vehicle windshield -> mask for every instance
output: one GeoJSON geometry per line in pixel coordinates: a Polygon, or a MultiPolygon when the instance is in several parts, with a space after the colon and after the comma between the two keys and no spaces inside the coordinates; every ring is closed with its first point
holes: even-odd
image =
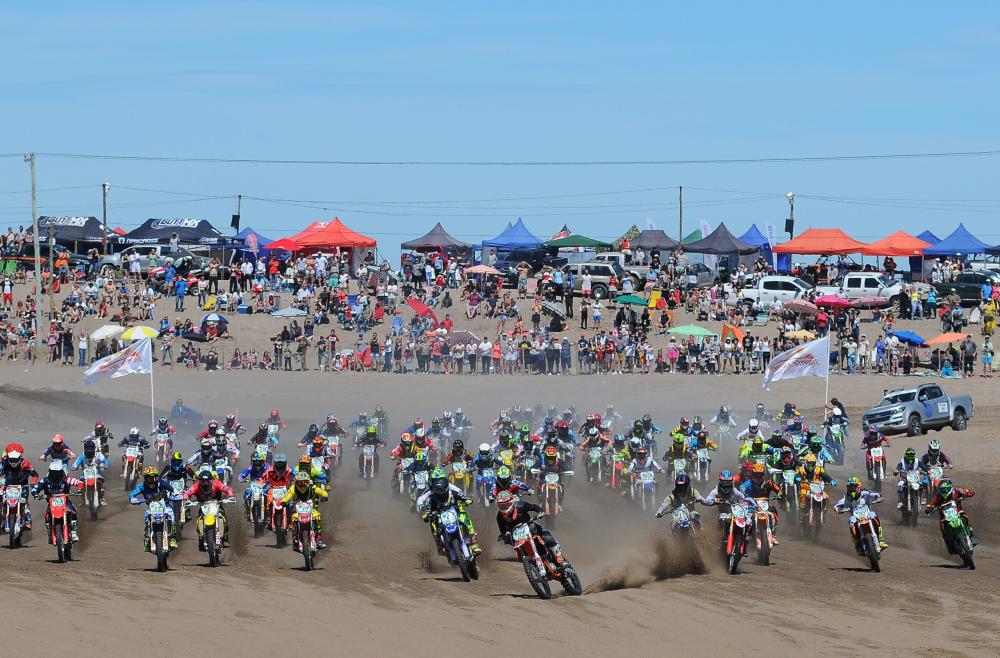
{"type": "Polygon", "coordinates": [[[915,397],[915,391],[906,391],[904,392],[892,393],[884,397],[875,407],[883,407],[913,401],[915,397]]]}
{"type": "Polygon", "coordinates": [[[884,287],[891,287],[896,285],[896,281],[884,274],[878,277],[879,284],[884,287]]]}
{"type": "Polygon", "coordinates": [[[793,282],[796,286],[804,290],[811,290],[812,286],[800,278],[795,277],[793,282]]]}

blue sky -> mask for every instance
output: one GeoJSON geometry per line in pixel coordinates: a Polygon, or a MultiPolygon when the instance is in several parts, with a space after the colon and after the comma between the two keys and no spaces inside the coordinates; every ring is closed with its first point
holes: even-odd
{"type": "MultiPolygon", "coordinates": [[[[942,5],[897,2],[818,5],[807,3],[639,3],[610,9],[606,3],[558,2],[498,6],[494,3],[116,3],[51,2],[5,9],[0,35],[3,69],[0,117],[5,128],[0,153],[40,152],[281,159],[388,160],[663,160],[990,150],[1000,148],[1000,125],[995,118],[1000,86],[1000,10],[985,3],[958,10],[942,5]]],[[[1000,243],[998,157],[771,164],[592,167],[371,167],[176,163],[38,158],[41,214],[100,214],[100,182],[111,182],[111,222],[131,229],[148,217],[205,217],[224,227],[235,204],[235,194],[294,202],[244,200],[243,222],[275,237],[292,233],[311,220],[337,216],[397,253],[399,241],[424,233],[437,220],[469,242],[493,236],[518,215],[543,239],[567,222],[574,231],[609,239],[650,219],[673,234],[677,231],[676,185],[685,185],[685,226],[723,221],[738,234],[752,222],[780,225],[788,210],[784,192],[796,191],[797,231],[813,226],[839,226],[866,241],[898,229],[947,233],[960,221],[988,243],[1000,243]]],[[[28,170],[18,157],[0,160],[0,226],[29,222],[28,170]]]]}

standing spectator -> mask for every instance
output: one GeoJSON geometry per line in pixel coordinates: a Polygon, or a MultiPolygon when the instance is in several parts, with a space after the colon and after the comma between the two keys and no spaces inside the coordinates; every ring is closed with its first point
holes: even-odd
{"type": "Polygon", "coordinates": [[[77,337],[79,361],[78,364],[79,367],[85,367],[87,363],[88,333],[81,331],[77,337]]]}
{"type": "Polygon", "coordinates": [[[175,301],[175,311],[182,312],[185,310],[184,303],[188,285],[186,279],[182,277],[176,279],[174,286],[176,298],[175,301]]]}
{"type": "Polygon", "coordinates": [[[973,376],[978,350],[976,343],[972,339],[971,335],[967,335],[960,345],[960,349],[963,365],[963,373],[967,376],[973,376]]]}

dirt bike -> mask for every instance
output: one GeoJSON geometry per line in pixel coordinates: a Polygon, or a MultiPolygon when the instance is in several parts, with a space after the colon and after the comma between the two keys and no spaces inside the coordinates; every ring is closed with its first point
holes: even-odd
{"type": "Polygon", "coordinates": [[[843,427],[837,423],[826,427],[825,443],[834,458],[834,462],[838,465],[843,465],[845,460],[843,427]]]}
{"type": "Polygon", "coordinates": [[[304,570],[309,571],[315,570],[315,559],[318,549],[315,527],[313,505],[313,501],[298,501],[295,505],[296,520],[294,550],[302,554],[304,561],[304,570]]]}
{"type": "MultiPolygon", "coordinates": [[[[556,519],[561,512],[563,507],[564,488],[560,483],[560,473],[549,472],[542,475],[542,491],[540,492],[544,499],[542,505],[545,515],[549,517],[551,521],[551,525],[555,528],[556,519]]],[[[536,476],[542,472],[536,468],[533,472],[536,476]]],[[[562,475],[571,474],[571,471],[565,471],[562,475]]]]}
{"type": "Polygon", "coordinates": [[[543,599],[550,599],[552,595],[549,581],[559,581],[568,595],[577,596],[582,594],[582,585],[578,576],[569,561],[564,559],[560,566],[543,542],[541,535],[533,534],[529,523],[523,523],[514,527],[511,532],[511,541],[516,557],[522,564],[530,584],[538,596],[543,599]]]}
{"type": "Polygon", "coordinates": [[[723,528],[724,535],[722,545],[723,556],[726,561],[729,573],[733,575],[737,573],[739,563],[745,553],[747,540],[747,533],[752,522],[748,515],[748,509],[741,504],[732,504],[729,513],[720,513],[719,520],[723,528]]]}
{"type": "Polygon", "coordinates": [[[287,536],[290,520],[290,516],[286,505],[282,500],[287,492],[287,487],[272,487],[268,494],[268,517],[270,520],[270,525],[276,536],[276,544],[278,548],[284,548],[287,544],[287,536]]]}
{"type": "Polygon", "coordinates": [[[413,462],[413,458],[402,458],[397,463],[390,485],[394,495],[400,495],[409,490],[410,482],[410,475],[404,470],[413,462]]]}
{"type": "Polygon", "coordinates": [[[169,453],[170,448],[169,447],[170,436],[167,432],[156,433],[154,443],[156,454],[156,462],[159,467],[169,461],[170,458],[169,453]]]}
{"type": "Polygon", "coordinates": [[[329,462],[328,467],[330,470],[334,466],[340,467],[342,456],[340,436],[332,436],[328,437],[327,444],[329,455],[329,462]]]}
{"type": "Polygon", "coordinates": [[[267,426],[267,440],[269,445],[273,448],[279,443],[280,424],[276,423],[269,423],[267,426]]]}
{"type": "Polygon", "coordinates": [[[612,455],[612,466],[610,470],[609,482],[611,490],[616,491],[621,487],[623,477],[624,463],[624,459],[620,454],[616,453],[612,455]]]}
{"type": "Polygon", "coordinates": [[[693,469],[694,479],[701,481],[707,481],[710,473],[711,463],[710,450],[707,448],[698,448],[695,450],[696,468],[693,469]]]}
{"type": "Polygon", "coordinates": [[[171,492],[168,496],[169,503],[173,511],[175,522],[175,533],[178,540],[182,538],[182,532],[188,512],[183,504],[183,494],[186,488],[186,480],[182,478],[174,480],[168,480],[171,492]]]}
{"type": "Polygon", "coordinates": [[[256,481],[252,481],[248,488],[250,492],[249,507],[249,516],[253,526],[253,534],[254,538],[259,538],[263,536],[266,525],[266,498],[263,485],[256,481]]]}
{"type": "Polygon", "coordinates": [[[325,483],[329,483],[331,479],[331,467],[330,458],[321,456],[319,457],[311,457],[311,468],[312,472],[321,472],[325,478],[325,483]]]}
{"type": "Polygon", "coordinates": [[[490,507],[493,499],[493,493],[496,477],[494,469],[486,468],[476,476],[476,490],[478,498],[485,508],[490,507]]]}
{"type": "Polygon", "coordinates": [[[68,494],[56,494],[49,497],[48,502],[48,510],[50,518],[49,529],[49,543],[56,546],[58,563],[64,563],[72,561],[72,551],[73,543],[68,512],[68,494]]]}
{"type": "Polygon", "coordinates": [[[633,482],[632,493],[633,498],[637,500],[640,507],[643,511],[655,509],[657,504],[656,499],[657,484],[655,479],[655,475],[653,471],[640,471],[636,476],[633,482]]]}
{"type": "Polygon", "coordinates": [[[123,468],[123,476],[125,491],[131,491],[135,487],[138,476],[142,469],[143,461],[143,450],[138,446],[130,445],[125,448],[123,468]]]}
{"type": "Polygon", "coordinates": [[[802,517],[803,527],[803,534],[811,534],[811,537],[815,542],[818,538],[821,526],[825,523],[825,515],[827,504],[827,497],[825,491],[825,482],[809,482],[809,492],[807,500],[808,509],[802,517]]]}
{"type": "Polygon", "coordinates": [[[688,466],[686,458],[674,458],[676,459],[671,459],[668,465],[668,477],[672,479],[681,473],[687,473],[688,466]]]}
{"type": "Polygon", "coordinates": [[[906,471],[903,483],[903,493],[901,501],[902,506],[900,510],[902,524],[907,525],[916,526],[918,522],[921,500],[922,476],[919,471],[906,471]]]}
{"type": "Polygon", "coordinates": [[[757,563],[764,566],[770,566],[770,555],[773,548],[773,533],[772,518],[769,499],[764,498],[755,499],[756,507],[753,518],[754,524],[753,529],[757,551],[757,563]]]}
{"type": "Polygon", "coordinates": [[[450,505],[437,512],[435,526],[438,536],[439,546],[451,565],[458,567],[464,581],[479,580],[479,570],[475,555],[473,554],[465,535],[465,529],[460,520],[460,515],[455,505],[450,505]]]}
{"type": "Polygon", "coordinates": [[[151,500],[148,506],[148,533],[149,551],[156,556],[157,564],[157,572],[164,572],[168,570],[168,558],[170,550],[169,543],[169,530],[166,504],[160,500],[151,500]]]}
{"type": "Polygon", "coordinates": [[[22,535],[27,518],[27,501],[23,498],[24,488],[19,485],[8,485],[3,488],[4,510],[3,530],[8,534],[8,546],[11,550],[21,547],[22,535]]]}
{"type": "Polygon", "coordinates": [[[933,499],[934,493],[943,477],[944,467],[942,466],[930,466],[927,473],[924,491],[924,500],[929,501],[933,499]]]}
{"type": "Polygon", "coordinates": [[[790,469],[779,471],[774,468],[774,473],[780,476],[774,481],[780,482],[782,490],[782,496],[784,500],[784,507],[785,511],[790,513],[795,511],[798,506],[798,485],[795,481],[796,475],[794,470],[790,469]]]}
{"type": "Polygon", "coordinates": [[[414,474],[411,487],[410,496],[410,512],[416,512],[416,502],[419,497],[429,489],[430,483],[429,479],[430,471],[421,471],[414,474]]]}
{"type": "Polygon", "coordinates": [[[468,491],[471,485],[471,476],[468,469],[468,464],[463,458],[459,458],[451,463],[451,469],[448,476],[450,484],[459,487],[464,491],[468,491]]]}
{"type": "Polygon", "coordinates": [[[214,461],[214,472],[217,478],[229,487],[232,483],[233,471],[229,458],[222,457],[224,458],[219,458],[214,461]]]}
{"type": "Polygon", "coordinates": [[[371,480],[376,477],[375,464],[375,446],[368,444],[362,445],[362,476],[365,481],[366,489],[370,488],[371,480]]]}
{"type": "Polygon", "coordinates": [[[973,557],[974,548],[969,527],[963,519],[955,501],[949,501],[938,508],[942,510],[944,517],[944,538],[949,554],[958,554],[962,560],[964,566],[971,570],[975,570],[975,563],[973,557]]]}
{"type": "Polygon", "coordinates": [[[862,503],[850,510],[856,521],[854,529],[857,537],[856,546],[859,554],[868,558],[872,572],[880,572],[880,561],[881,549],[879,543],[878,531],[874,522],[876,516],[867,504],[862,503]]]}
{"type": "Polygon", "coordinates": [[[97,466],[85,466],[83,470],[83,480],[84,484],[83,497],[82,501],[89,512],[90,521],[97,521],[100,504],[99,492],[98,488],[100,476],[97,466]]]}
{"type": "Polygon", "coordinates": [[[696,550],[695,543],[696,536],[701,529],[700,522],[685,505],[680,505],[672,510],[671,515],[671,533],[677,540],[686,544],[692,549],[696,550]]]}
{"type": "Polygon", "coordinates": [[[603,450],[600,448],[589,448],[587,452],[586,470],[589,483],[600,483],[603,478],[603,466],[604,462],[603,455],[603,450]]]}
{"type": "Polygon", "coordinates": [[[220,566],[223,547],[223,540],[226,530],[226,519],[221,510],[222,505],[236,503],[236,498],[228,498],[221,501],[211,500],[201,503],[194,501],[187,501],[185,505],[189,507],[201,505],[197,524],[199,535],[200,546],[209,555],[209,566],[214,567],[220,566]]]}
{"type": "Polygon", "coordinates": [[[872,490],[876,492],[881,492],[883,482],[885,478],[886,460],[884,456],[884,450],[881,446],[869,448],[866,463],[869,480],[874,482],[872,490]]]}

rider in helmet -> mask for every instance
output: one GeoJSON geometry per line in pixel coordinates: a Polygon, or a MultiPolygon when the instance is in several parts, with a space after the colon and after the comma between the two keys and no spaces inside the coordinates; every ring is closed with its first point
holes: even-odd
{"type": "Polygon", "coordinates": [[[691,486],[690,477],[683,472],[676,475],[673,489],[663,501],[655,513],[656,518],[660,518],[666,514],[683,505],[690,508],[692,522],[700,526],[700,514],[693,509],[694,503],[704,504],[704,499],[698,491],[691,486]]]}
{"type": "Polygon", "coordinates": [[[269,415],[265,425],[274,425],[278,426],[278,430],[285,428],[285,423],[281,419],[278,409],[272,408],[269,415]]]}
{"type": "Polygon", "coordinates": [[[745,443],[741,446],[738,457],[741,462],[746,461],[754,462],[763,460],[762,464],[768,462],[779,452],[777,450],[764,443],[760,436],[755,436],[750,443],[745,443]]]}
{"type": "Polygon", "coordinates": [[[153,429],[153,434],[159,435],[162,434],[166,434],[167,438],[166,443],[168,452],[173,449],[173,436],[177,430],[168,421],[167,416],[160,416],[156,425],[153,429]]]}
{"type": "Polygon", "coordinates": [[[531,512],[539,516],[544,510],[536,504],[520,500],[509,492],[501,492],[496,499],[497,507],[497,523],[500,534],[499,539],[511,544],[510,534],[517,525],[527,523],[532,534],[540,537],[553,561],[560,566],[565,564],[560,545],[552,535],[534,520],[530,516],[531,512]]]}
{"type": "MultiPolygon", "coordinates": [[[[800,520],[805,518],[808,514],[809,508],[808,504],[810,493],[810,484],[822,482],[836,487],[837,481],[827,474],[823,466],[819,465],[815,455],[809,453],[804,458],[801,465],[796,472],[796,481],[799,486],[799,510],[800,520]]],[[[824,501],[830,500],[828,494],[824,493],[824,501]]]]}
{"type": "MultiPolygon", "coordinates": [[[[752,463],[750,467],[750,478],[740,483],[740,489],[747,497],[755,499],[768,499],[773,492],[779,501],[783,499],[782,489],[768,476],[768,468],[762,463],[752,463]]],[[[772,505],[769,510],[772,520],[772,536],[775,546],[779,543],[776,534],[779,519],[776,509],[772,505]]]]}
{"type": "Polygon", "coordinates": [[[239,456],[239,449],[228,441],[227,435],[221,426],[216,432],[215,441],[215,450],[217,454],[224,455],[230,459],[233,465],[237,463],[239,456]]]}
{"type": "Polygon", "coordinates": [[[227,415],[223,424],[223,428],[226,434],[235,434],[238,436],[245,434],[245,429],[237,420],[236,415],[231,413],[227,415]]]}
{"type": "MultiPolygon", "coordinates": [[[[686,437],[691,434],[691,423],[690,419],[686,417],[682,417],[671,432],[671,435],[681,434],[686,437]]],[[[634,425],[633,430],[637,427],[641,432],[641,421],[636,421],[637,425],[634,425]]]]}
{"type": "Polygon", "coordinates": [[[5,447],[3,455],[0,459],[0,478],[4,479],[6,486],[21,486],[25,517],[25,528],[31,529],[31,514],[27,499],[30,489],[30,485],[36,484],[39,480],[39,475],[28,459],[24,457],[24,447],[20,443],[12,442],[5,447]]]}
{"type": "Polygon", "coordinates": [[[710,421],[711,423],[722,426],[728,426],[732,428],[736,428],[736,423],[735,416],[727,405],[722,405],[710,421]]]}
{"type": "Polygon", "coordinates": [[[481,443],[478,448],[478,452],[473,458],[470,463],[470,467],[475,469],[477,475],[481,475],[484,469],[496,469],[503,464],[499,457],[494,453],[490,444],[486,443],[481,443]]]}
{"type": "Polygon", "coordinates": [[[105,489],[105,479],[102,471],[109,469],[110,465],[108,460],[105,455],[97,451],[97,444],[92,440],[86,440],[83,445],[83,454],[77,457],[73,463],[70,470],[75,471],[79,471],[88,468],[93,468],[97,470],[97,476],[96,480],[99,503],[102,507],[107,505],[104,493],[105,489]]]}
{"type": "Polygon", "coordinates": [[[930,515],[935,509],[939,509],[939,524],[942,535],[950,554],[958,553],[958,548],[951,543],[948,535],[945,531],[945,515],[942,506],[949,502],[953,502],[968,531],[973,546],[978,545],[978,540],[971,526],[966,513],[962,508],[962,500],[975,496],[975,491],[968,488],[956,488],[950,479],[944,478],[938,484],[932,498],[928,501],[925,512],[930,515]]]}
{"type": "Polygon", "coordinates": [[[532,493],[531,487],[525,483],[514,478],[510,468],[506,466],[500,466],[496,472],[496,477],[492,494],[494,500],[501,491],[507,491],[515,495],[528,495],[532,493]]]}
{"type": "Polygon", "coordinates": [[[774,430],[766,441],[767,445],[777,450],[794,450],[795,444],[791,441],[779,430],[774,430]]]}
{"type": "Polygon", "coordinates": [[[756,417],[751,417],[748,422],[748,427],[737,435],[737,440],[745,443],[749,442],[758,437],[763,441],[764,437],[760,427],[760,422],[756,417]]]}
{"type": "Polygon", "coordinates": [[[211,419],[207,425],[206,429],[201,431],[200,433],[196,435],[195,439],[200,441],[201,439],[208,438],[214,439],[216,433],[220,426],[217,420],[211,419]]]}
{"type": "Polygon", "coordinates": [[[460,439],[455,439],[451,445],[451,451],[446,455],[442,461],[442,465],[448,465],[458,461],[463,461],[470,466],[474,458],[472,453],[465,449],[464,442],[460,439]]]}
{"type": "Polygon", "coordinates": [[[320,467],[314,465],[311,457],[307,454],[300,456],[295,471],[296,474],[303,473],[310,477],[310,479],[324,486],[328,485],[328,478],[326,472],[320,467]]]}
{"type": "Polygon", "coordinates": [[[321,434],[327,438],[331,438],[335,437],[342,438],[347,436],[347,432],[340,424],[335,414],[331,412],[327,415],[326,420],[322,429],[321,434]]]}
{"type": "MultiPolygon", "coordinates": [[[[378,448],[386,446],[385,442],[380,439],[377,434],[377,422],[370,422],[365,428],[365,434],[356,438],[354,444],[355,447],[372,446],[374,450],[373,455],[373,475],[377,477],[379,466],[379,459],[378,448]]],[[[364,477],[364,454],[362,450],[358,457],[359,477],[364,477]]]]}
{"type": "Polygon", "coordinates": [[[473,502],[462,489],[449,483],[446,474],[440,469],[436,469],[431,473],[430,488],[417,499],[416,508],[421,514],[421,518],[426,522],[431,523],[432,532],[439,547],[440,543],[436,525],[436,514],[448,506],[454,505],[458,514],[459,520],[463,525],[469,538],[469,546],[473,553],[478,555],[481,551],[476,532],[471,519],[465,511],[465,507],[473,502]]]}
{"type": "Polygon", "coordinates": [[[816,456],[818,461],[824,462],[833,461],[833,456],[826,447],[823,439],[817,435],[812,437],[805,443],[800,446],[798,455],[801,460],[806,455],[811,453],[816,456]]]}
{"type": "Polygon", "coordinates": [[[953,466],[952,462],[940,448],[940,443],[936,440],[930,440],[927,451],[920,459],[921,466],[925,471],[934,466],[938,466],[944,468],[949,468],[953,466]]]}
{"type": "Polygon", "coordinates": [[[898,502],[897,503],[897,509],[903,509],[904,503],[904,497],[907,485],[906,481],[907,473],[913,472],[919,474],[922,481],[926,476],[926,470],[917,459],[914,447],[907,447],[904,452],[903,458],[899,461],[894,470],[893,475],[898,476],[897,491],[898,502]]]}
{"type": "MultiPolygon", "coordinates": [[[[134,505],[148,504],[154,500],[165,500],[174,492],[168,483],[161,479],[158,470],[153,465],[143,469],[143,480],[129,493],[129,504],[134,505]]],[[[165,504],[165,512],[168,524],[169,549],[177,548],[173,507],[165,504]]],[[[144,518],[145,523],[144,546],[146,552],[150,552],[149,537],[150,533],[149,528],[150,516],[147,508],[144,518]]]]}
{"type": "MultiPolygon", "coordinates": [[[[294,486],[290,487],[281,501],[291,509],[295,509],[295,503],[311,501],[314,505],[312,515],[316,537],[316,542],[319,549],[326,548],[323,538],[322,516],[317,506],[319,502],[328,500],[328,491],[322,486],[313,482],[306,473],[298,472],[295,477],[294,486]]],[[[299,549],[297,533],[293,537],[293,550],[298,553],[299,549]]],[[[298,521],[297,512],[293,512],[291,520],[293,524],[298,521]]]]}
{"type": "Polygon", "coordinates": [[[187,460],[187,464],[195,468],[199,468],[204,465],[213,466],[216,459],[224,458],[226,453],[221,454],[216,451],[215,442],[211,439],[205,438],[200,441],[199,449],[187,460]]]}
{"type": "MultiPolygon", "coordinates": [[[[136,447],[141,451],[151,446],[146,438],[141,435],[137,427],[132,427],[126,435],[118,443],[118,447],[136,447]]],[[[124,473],[126,461],[126,456],[123,452],[121,460],[121,472],[120,476],[124,478],[124,473]]]]}
{"type": "MultiPolygon", "coordinates": [[[[255,452],[251,458],[251,462],[250,466],[241,471],[237,478],[239,482],[255,481],[259,481],[267,469],[266,460],[262,454],[255,452]]],[[[252,491],[248,486],[243,492],[243,496],[246,518],[249,522],[251,519],[251,513],[250,504],[252,491]]]]}
{"type": "Polygon", "coordinates": [[[300,447],[309,445],[315,437],[320,435],[320,429],[318,423],[311,423],[309,426],[305,434],[298,444],[300,447]]]}
{"type": "MultiPolygon", "coordinates": [[[[198,474],[197,480],[184,492],[183,497],[185,501],[194,499],[201,504],[209,500],[221,501],[234,496],[233,490],[222,482],[216,479],[208,471],[203,471],[198,474]]],[[[206,551],[202,537],[204,526],[199,511],[199,517],[197,525],[199,537],[199,551],[206,551]]],[[[229,523],[225,521],[222,543],[222,547],[229,547],[229,523]]],[[[219,513],[226,521],[224,505],[219,505],[219,513]]]]}
{"type": "MultiPolygon", "coordinates": [[[[48,500],[52,495],[69,494],[72,487],[76,487],[78,491],[82,491],[84,485],[83,481],[72,477],[65,473],[65,462],[57,460],[50,464],[47,476],[33,485],[31,492],[35,498],[44,498],[48,500]]],[[[71,498],[66,498],[66,514],[70,524],[72,542],[80,541],[77,531],[77,510],[71,498]]],[[[51,519],[50,511],[47,507],[44,519],[46,528],[49,528],[51,519]]],[[[51,535],[49,539],[51,544],[51,535]]]]}
{"type": "Polygon", "coordinates": [[[676,459],[686,459],[688,454],[688,444],[686,435],[679,433],[673,433],[671,443],[667,450],[663,456],[664,461],[669,464],[676,459]]]}
{"type": "MultiPolygon", "coordinates": [[[[663,473],[664,469],[655,460],[654,456],[644,447],[640,447],[636,453],[634,458],[627,464],[627,471],[631,476],[633,484],[637,481],[640,473],[647,471],[653,471],[657,473],[663,473]]],[[[623,486],[622,496],[626,495],[627,491],[623,486]]]]}
{"type": "MultiPolygon", "coordinates": [[[[855,542],[855,548],[859,555],[864,555],[864,549],[861,543],[861,537],[856,527],[857,521],[853,514],[854,507],[863,504],[870,506],[883,500],[881,494],[862,488],[860,480],[857,476],[851,476],[846,482],[846,495],[834,505],[834,511],[839,514],[851,511],[850,524],[850,530],[855,542]]],[[[870,509],[871,519],[877,531],[880,547],[884,549],[889,547],[884,538],[881,524],[878,517],[874,510],[870,509]]]]}
{"type": "Polygon", "coordinates": [[[94,440],[98,445],[99,451],[106,456],[108,455],[109,445],[114,439],[111,431],[101,420],[97,420],[94,427],[94,431],[85,436],[83,440],[94,440]]]}
{"type": "Polygon", "coordinates": [[[41,462],[59,460],[65,462],[67,466],[76,458],[76,454],[65,444],[65,440],[62,434],[55,434],[52,439],[50,446],[38,456],[41,462]]]}
{"type": "Polygon", "coordinates": [[[267,423],[261,423],[250,439],[251,445],[271,445],[269,438],[271,433],[267,423]]]}
{"type": "Polygon", "coordinates": [[[759,423],[763,423],[773,419],[773,417],[762,402],[758,402],[753,413],[753,417],[757,419],[759,423]]]}

